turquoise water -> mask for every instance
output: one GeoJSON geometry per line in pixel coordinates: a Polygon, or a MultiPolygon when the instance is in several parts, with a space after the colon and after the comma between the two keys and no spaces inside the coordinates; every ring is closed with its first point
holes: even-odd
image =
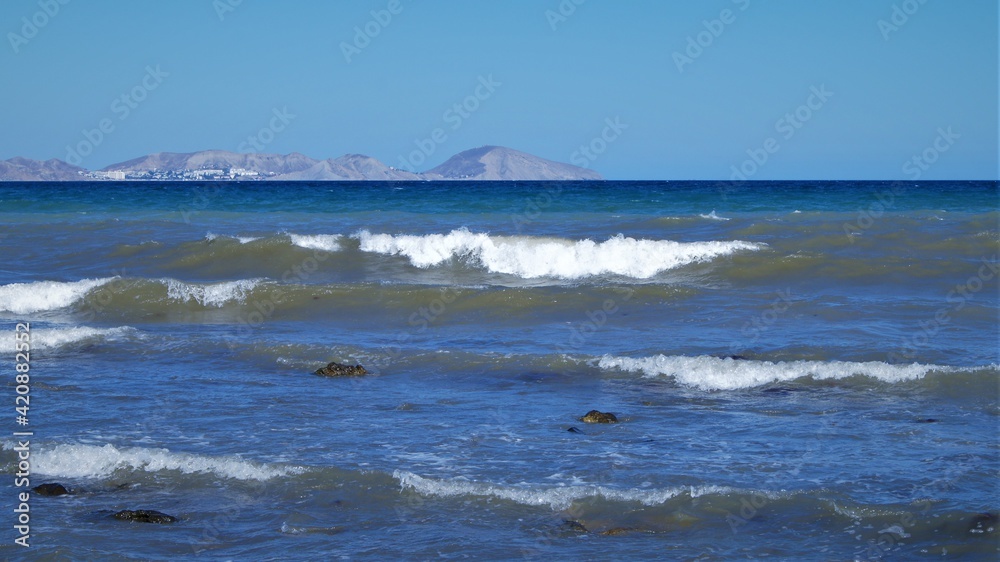
{"type": "MultiPolygon", "coordinates": [[[[32,485],[59,481],[77,493],[61,497],[31,496],[31,550],[4,541],[3,557],[100,559],[537,558],[679,558],[880,559],[954,556],[991,561],[998,554],[998,324],[1000,231],[996,182],[562,183],[93,183],[0,185],[0,320],[10,334],[0,348],[14,366],[14,324],[31,324],[32,485]],[[127,523],[109,517],[120,509],[155,509],[180,518],[171,525],[127,523]],[[371,376],[325,379],[311,373],[331,361],[365,365],[371,376]],[[620,423],[594,426],[578,419],[592,409],[615,413],[620,423]]],[[[4,440],[8,514],[15,505],[16,440],[4,440]]]]}

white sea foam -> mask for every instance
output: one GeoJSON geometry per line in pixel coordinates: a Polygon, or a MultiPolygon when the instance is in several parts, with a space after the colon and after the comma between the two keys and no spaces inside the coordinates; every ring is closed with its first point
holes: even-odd
{"type": "Polygon", "coordinates": [[[262,279],[250,279],[203,285],[199,284],[190,284],[168,278],[163,282],[167,285],[168,298],[181,301],[195,301],[204,306],[215,307],[221,307],[229,303],[244,303],[249,292],[261,283],[262,279]]]}
{"type": "Polygon", "coordinates": [[[759,250],[763,245],[740,241],[677,242],[666,240],[639,240],[619,235],[600,243],[588,239],[577,241],[554,238],[492,236],[461,229],[446,234],[416,235],[373,234],[365,230],[355,234],[362,251],[406,256],[414,266],[424,268],[440,264],[452,258],[462,259],[484,267],[491,272],[515,275],[524,278],[550,277],[572,279],[605,274],[612,274],[641,279],[649,278],[660,272],[692,263],[701,262],[742,250],[759,250]]]}
{"type": "Polygon", "coordinates": [[[721,217],[717,215],[714,209],[711,213],[707,214],[700,214],[699,217],[712,220],[727,221],[731,219],[726,217],[721,217]]]}
{"type": "Polygon", "coordinates": [[[818,380],[839,379],[860,375],[891,383],[920,379],[934,371],[959,371],[968,369],[915,363],[904,365],[895,365],[877,361],[865,362],[830,361],[796,361],[780,362],[745,360],[707,356],[668,356],[662,355],[640,358],[617,357],[606,355],[597,362],[599,368],[638,372],[649,378],[671,377],[681,384],[706,390],[729,390],[755,387],[777,382],[788,381],[808,377],[818,380]]]}
{"type": "Polygon", "coordinates": [[[442,497],[469,496],[493,497],[515,502],[522,505],[539,506],[548,506],[555,510],[568,509],[573,502],[583,499],[599,497],[614,501],[635,502],[650,506],[662,504],[675,497],[685,494],[695,497],[711,494],[726,494],[739,491],[732,488],[720,486],[686,486],[673,488],[617,489],[596,485],[538,486],[514,486],[472,481],[458,478],[448,479],[439,479],[427,478],[409,472],[396,470],[393,475],[400,483],[403,489],[411,489],[423,495],[442,497]]]}
{"type": "Polygon", "coordinates": [[[25,283],[16,283],[0,286],[0,311],[7,311],[17,314],[26,314],[63,308],[72,304],[86,295],[90,290],[115,280],[117,277],[95,279],[86,279],[74,282],[40,281],[25,283]]]}
{"type": "Polygon", "coordinates": [[[218,235],[210,232],[205,235],[206,240],[211,241],[221,238],[229,238],[234,239],[241,243],[241,244],[245,244],[261,239],[260,237],[240,236],[236,236],[218,235]]]}
{"type": "Polygon", "coordinates": [[[340,240],[342,236],[337,234],[331,235],[305,235],[289,234],[293,245],[304,248],[331,252],[335,252],[341,250],[340,240]]]}
{"type": "MultiPolygon", "coordinates": [[[[143,337],[134,328],[125,326],[107,329],[102,329],[87,327],[57,328],[33,328],[30,333],[30,346],[32,350],[51,349],[71,344],[87,341],[117,341],[133,337],[143,337]]],[[[14,338],[1,338],[0,343],[0,352],[14,352],[15,344],[14,338]]]]}
{"type": "MultiPolygon", "coordinates": [[[[52,446],[35,446],[32,451],[32,471],[48,476],[70,478],[107,478],[117,470],[139,470],[147,472],[174,470],[187,474],[198,473],[209,473],[225,478],[261,481],[304,471],[299,467],[270,465],[246,460],[235,456],[217,457],[184,453],[173,453],[166,449],[140,448],[118,448],[110,444],[101,446],[76,444],[64,444],[52,446]]],[[[4,443],[4,449],[11,450],[14,443],[4,443]]]]}

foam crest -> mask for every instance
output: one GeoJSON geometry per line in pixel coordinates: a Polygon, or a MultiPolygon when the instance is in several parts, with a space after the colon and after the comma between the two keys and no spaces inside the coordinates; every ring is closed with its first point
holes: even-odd
{"type": "Polygon", "coordinates": [[[693,263],[703,262],[742,250],[759,250],[763,245],[740,241],[716,241],[684,243],[666,240],[636,239],[619,235],[602,242],[587,239],[578,241],[555,238],[492,236],[461,229],[446,234],[412,235],[373,234],[365,230],[355,234],[362,251],[407,257],[414,266],[424,268],[438,265],[455,258],[483,267],[492,272],[514,275],[524,278],[550,277],[572,279],[609,274],[641,279],[647,279],[663,271],[693,263]]]}
{"type": "Polygon", "coordinates": [[[335,252],[341,250],[341,245],[340,243],[341,235],[303,235],[289,234],[292,244],[296,246],[304,248],[331,252],[335,252]]]}
{"type": "Polygon", "coordinates": [[[756,387],[772,383],[807,378],[818,380],[839,379],[860,375],[891,383],[920,379],[931,372],[956,372],[970,369],[914,363],[905,365],[898,365],[875,361],[865,362],[830,361],[797,361],[781,362],[741,360],[708,356],[668,356],[662,355],[640,358],[617,357],[606,355],[597,362],[600,368],[642,373],[646,378],[671,377],[681,384],[706,390],[730,390],[756,387]]]}
{"type": "Polygon", "coordinates": [[[245,244],[256,241],[261,239],[261,237],[242,236],[238,236],[218,235],[210,232],[206,234],[205,239],[210,242],[221,238],[225,239],[226,238],[237,240],[241,244],[245,244]]]}
{"type": "Polygon", "coordinates": [[[706,219],[722,221],[726,221],[730,220],[730,218],[718,216],[714,209],[711,213],[707,214],[700,214],[699,217],[706,219]]]}
{"type": "Polygon", "coordinates": [[[726,494],[737,491],[731,488],[719,486],[688,486],[672,488],[648,489],[616,489],[595,485],[581,485],[545,487],[499,485],[487,482],[479,482],[462,479],[438,479],[426,478],[409,472],[396,470],[392,476],[400,482],[402,489],[410,489],[422,495],[442,497],[471,496],[498,498],[529,506],[548,506],[556,510],[567,509],[576,501],[588,498],[602,498],[613,501],[634,502],[649,506],[662,504],[673,498],[686,494],[693,497],[711,494],[726,494]]]}
{"type": "Polygon", "coordinates": [[[165,281],[169,298],[183,302],[194,301],[204,306],[211,307],[221,307],[231,302],[244,303],[249,292],[253,290],[263,280],[257,279],[240,280],[207,285],[189,284],[176,280],[170,279],[165,281]]]}
{"type": "MultiPolygon", "coordinates": [[[[73,478],[107,478],[119,470],[136,470],[148,472],[175,470],[186,474],[208,473],[225,478],[262,481],[291,474],[301,473],[303,469],[296,467],[285,467],[254,462],[235,457],[215,457],[185,453],[173,453],[166,449],[136,448],[118,448],[110,444],[101,446],[76,444],[63,444],[50,447],[44,446],[32,451],[32,468],[34,472],[54,477],[73,478]]],[[[4,449],[10,450],[15,444],[5,443],[4,449]]]]}
{"type": "MultiPolygon", "coordinates": [[[[133,328],[125,326],[107,329],[101,329],[86,327],[81,327],[46,329],[39,329],[33,328],[30,333],[31,350],[51,349],[77,343],[93,341],[117,341],[138,336],[138,332],[133,328]]],[[[15,342],[13,338],[1,338],[0,343],[0,352],[9,353],[15,350],[15,342]]]]}
{"type": "Polygon", "coordinates": [[[44,311],[55,310],[69,306],[86,295],[91,290],[118,279],[118,277],[95,279],[86,279],[74,282],[40,281],[25,283],[16,283],[0,286],[0,311],[6,311],[18,314],[26,314],[44,311]]]}

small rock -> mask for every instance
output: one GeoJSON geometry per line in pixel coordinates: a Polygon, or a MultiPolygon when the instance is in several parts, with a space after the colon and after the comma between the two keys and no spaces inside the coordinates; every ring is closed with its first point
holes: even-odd
{"type": "Polygon", "coordinates": [[[971,518],[969,528],[970,532],[976,533],[993,532],[1000,521],[998,514],[990,512],[985,512],[977,514],[971,518]]]}
{"type": "Polygon", "coordinates": [[[573,520],[563,520],[563,527],[568,530],[575,532],[582,533],[589,533],[588,529],[582,524],[577,521],[573,520]]]}
{"type": "Polygon", "coordinates": [[[591,410],[579,420],[588,423],[617,423],[618,421],[617,417],[612,412],[605,413],[595,410],[591,410]]]}
{"type": "Polygon", "coordinates": [[[571,427],[567,429],[568,432],[580,434],[583,433],[581,430],[575,427],[571,427]]]}
{"type": "Polygon", "coordinates": [[[363,376],[369,373],[362,365],[355,365],[353,366],[340,364],[335,362],[330,362],[327,366],[319,369],[314,373],[318,375],[332,377],[363,376]]]}
{"type": "Polygon", "coordinates": [[[41,496],[59,496],[71,494],[71,492],[61,484],[57,483],[45,483],[32,488],[32,492],[34,492],[41,496]]]}
{"type": "Polygon", "coordinates": [[[938,422],[938,420],[934,418],[923,418],[925,419],[920,419],[916,420],[916,423],[934,423],[938,422]]]}
{"type": "Polygon", "coordinates": [[[159,524],[176,522],[178,518],[153,510],[123,510],[112,515],[115,519],[132,522],[153,523],[159,524]]]}

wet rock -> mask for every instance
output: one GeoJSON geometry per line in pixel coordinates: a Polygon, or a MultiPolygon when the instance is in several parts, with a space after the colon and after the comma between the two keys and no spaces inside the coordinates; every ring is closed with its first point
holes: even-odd
{"type": "Polygon", "coordinates": [[[573,433],[582,434],[583,432],[579,429],[575,427],[571,427],[567,429],[568,432],[573,433]]]}
{"type": "Polygon", "coordinates": [[[575,532],[580,533],[588,533],[589,531],[585,526],[577,521],[573,520],[564,520],[562,525],[564,529],[575,532]]]}
{"type": "Polygon", "coordinates": [[[973,533],[984,533],[988,532],[992,533],[997,527],[1000,522],[1000,517],[997,513],[985,512],[983,513],[979,513],[972,517],[969,526],[969,531],[973,533]]]}
{"type": "Polygon", "coordinates": [[[934,423],[938,422],[938,420],[934,418],[922,418],[924,419],[920,419],[916,420],[916,423],[934,423]]]}
{"type": "Polygon", "coordinates": [[[163,524],[176,522],[178,518],[153,510],[123,510],[116,513],[112,516],[116,519],[124,521],[147,523],[152,523],[163,524]]]}
{"type": "Polygon", "coordinates": [[[350,366],[331,361],[327,366],[319,369],[314,373],[318,375],[332,377],[346,377],[363,376],[369,373],[363,366],[359,365],[350,366]]]}
{"type": "Polygon", "coordinates": [[[618,423],[617,417],[611,412],[606,413],[595,410],[591,410],[579,420],[588,423],[618,423]]]}
{"type": "Polygon", "coordinates": [[[45,483],[32,488],[32,491],[41,496],[49,496],[53,497],[71,494],[72,492],[61,484],[57,483],[45,483]]]}

